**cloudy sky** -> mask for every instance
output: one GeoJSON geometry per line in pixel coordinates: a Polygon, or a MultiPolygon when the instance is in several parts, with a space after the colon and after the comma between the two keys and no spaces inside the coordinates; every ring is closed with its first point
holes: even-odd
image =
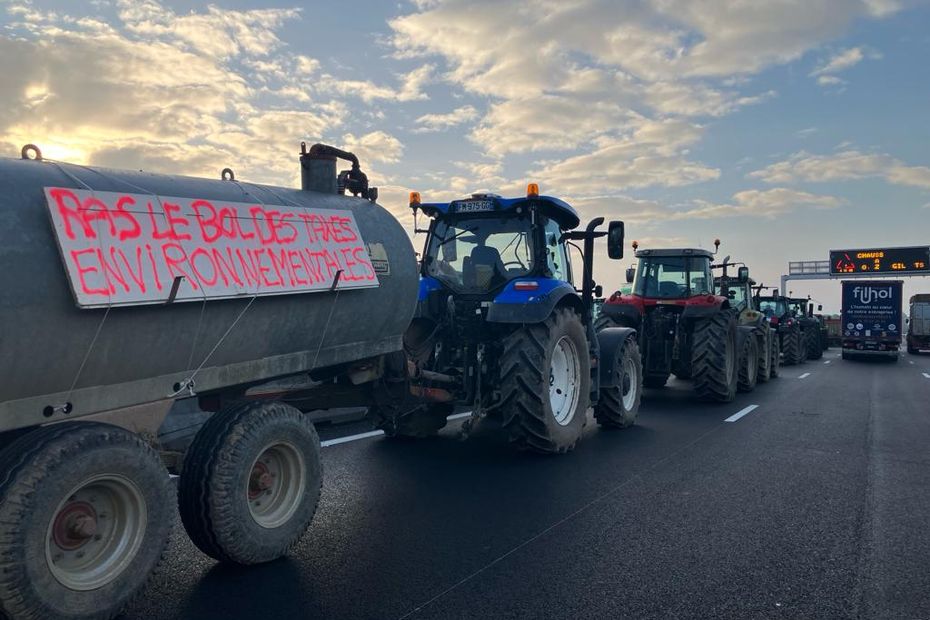
{"type": "MultiPolygon", "coordinates": [[[[529,180],[572,203],[585,215],[625,219],[629,237],[648,245],[709,245],[720,236],[724,253],[750,264],[755,278],[775,285],[788,260],[826,259],[829,248],[930,243],[930,5],[908,0],[469,0],[354,1],[220,0],[210,5],[182,0],[0,0],[0,156],[17,156],[22,143],[36,142],[48,157],[89,164],[214,177],[228,165],[245,181],[295,185],[299,141],[323,141],[355,151],[382,195],[381,202],[407,224],[406,192],[416,188],[429,200],[449,199],[481,188],[517,196],[529,180]]],[[[811,293],[831,311],[839,307],[835,283],[794,283],[795,293],[811,293]]],[[[609,290],[627,265],[603,261],[595,271],[609,290]]],[[[912,279],[908,291],[930,290],[930,279],[912,279]]]]}

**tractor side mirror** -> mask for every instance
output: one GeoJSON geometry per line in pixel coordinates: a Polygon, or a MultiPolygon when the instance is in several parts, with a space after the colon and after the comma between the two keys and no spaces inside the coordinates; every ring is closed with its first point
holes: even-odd
{"type": "Polygon", "coordinates": [[[602,285],[599,284],[594,287],[594,297],[599,298],[603,296],[603,289],[602,285]]]}
{"type": "Polygon", "coordinates": [[[608,255],[610,259],[622,259],[624,252],[624,221],[611,221],[609,224],[607,240],[608,242],[608,255]]]}
{"type": "Polygon", "coordinates": [[[821,303],[817,308],[818,312],[822,312],[823,311],[823,307],[821,303]]]}
{"type": "Polygon", "coordinates": [[[738,270],[738,282],[743,285],[749,281],[749,269],[745,266],[741,266],[738,270]]]}
{"type": "Polygon", "coordinates": [[[634,280],[635,276],[635,268],[631,267],[626,270],[626,282],[631,284],[634,280]]]}

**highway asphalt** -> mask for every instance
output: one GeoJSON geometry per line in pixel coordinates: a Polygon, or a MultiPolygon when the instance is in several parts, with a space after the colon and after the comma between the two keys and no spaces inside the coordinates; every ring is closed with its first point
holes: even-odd
{"type": "MultiPolygon", "coordinates": [[[[487,428],[460,442],[457,419],[435,439],[400,443],[376,436],[335,443],[323,449],[325,480],[321,505],[310,531],[290,558],[248,569],[224,567],[198,552],[178,525],[162,572],[126,617],[136,619],[385,618],[930,618],[930,356],[903,355],[899,363],[842,361],[834,348],[821,360],[782,369],[782,376],[725,406],[694,403],[686,382],[672,381],[664,390],[646,390],[637,426],[623,431],[603,431],[591,422],[575,452],[558,458],[512,452],[499,432],[487,428]]],[[[324,441],[352,436],[367,429],[357,424],[322,428],[324,441]]]]}

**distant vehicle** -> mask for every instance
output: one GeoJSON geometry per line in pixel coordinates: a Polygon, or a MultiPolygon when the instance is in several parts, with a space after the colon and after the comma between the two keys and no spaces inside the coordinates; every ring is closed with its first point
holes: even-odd
{"type": "Polygon", "coordinates": [[[909,319],[907,335],[907,349],[908,353],[915,354],[919,353],[921,349],[930,349],[930,294],[918,294],[911,297],[909,301],[909,319]]]}
{"type": "Polygon", "coordinates": [[[903,282],[899,280],[895,281],[871,280],[843,280],[842,287],[842,356],[846,360],[858,354],[886,356],[896,361],[899,355],[899,349],[902,338],[902,318],[903,282]]]}
{"type": "Polygon", "coordinates": [[[802,325],[791,306],[788,298],[779,294],[774,289],[771,296],[758,296],[759,309],[769,320],[771,325],[777,329],[780,351],[785,365],[794,365],[802,363],[807,359],[805,341],[802,330],[802,325]]]}
{"type": "Polygon", "coordinates": [[[842,342],[842,318],[838,315],[831,315],[824,318],[824,320],[827,332],[828,344],[830,346],[841,346],[842,342]]]}

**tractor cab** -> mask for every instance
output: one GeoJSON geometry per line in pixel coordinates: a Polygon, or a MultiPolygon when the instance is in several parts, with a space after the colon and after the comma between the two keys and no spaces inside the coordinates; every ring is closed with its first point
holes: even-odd
{"type": "Polygon", "coordinates": [[[638,250],[635,255],[639,260],[638,267],[632,270],[632,280],[629,271],[627,279],[632,282],[632,295],[640,298],[652,300],[684,300],[697,296],[714,294],[714,281],[711,269],[712,254],[708,251],[700,249],[661,249],[659,250],[638,250]]]}

